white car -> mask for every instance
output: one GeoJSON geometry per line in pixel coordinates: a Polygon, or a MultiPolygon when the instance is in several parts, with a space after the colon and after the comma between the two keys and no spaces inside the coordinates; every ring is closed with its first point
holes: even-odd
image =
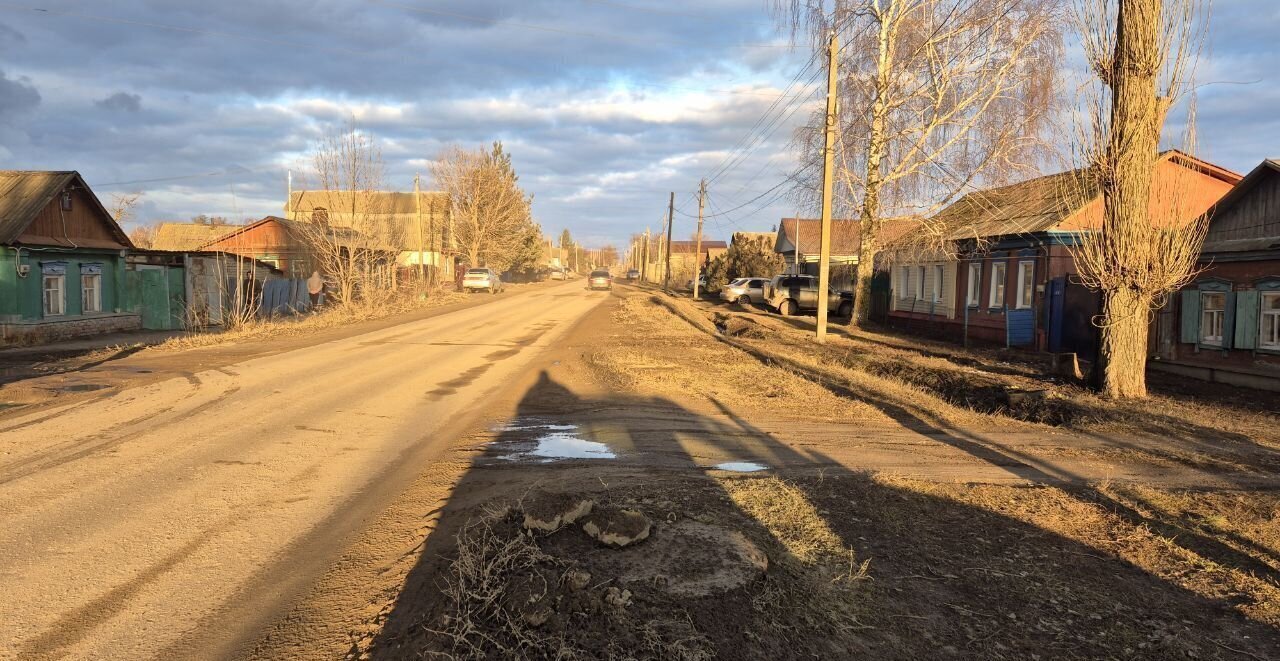
{"type": "Polygon", "coordinates": [[[492,294],[500,293],[504,288],[502,281],[496,272],[488,268],[473,268],[466,271],[463,280],[463,290],[467,292],[488,291],[492,294]]]}
{"type": "Polygon", "coordinates": [[[737,303],[743,306],[758,304],[763,305],[765,301],[765,289],[771,280],[765,278],[739,278],[734,280],[720,290],[719,296],[724,302],[737,303]]]}

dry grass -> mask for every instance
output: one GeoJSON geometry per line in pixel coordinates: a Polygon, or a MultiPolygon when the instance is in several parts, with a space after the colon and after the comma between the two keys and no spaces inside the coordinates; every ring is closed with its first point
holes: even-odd
{"type": "Polygon", "coordinates": [[[802,419],[863,420],[887,423],[892,421],[871,405],[839,397],[820,385],[777,366],[768,366],[748,358],[736,349],[708,339],[706,335],[665,309],[650,302],[646,296],[635,295],[622,299],[615,314],[618,325],[623,330],[611,343],[614,348],[592,354],[589,358],[601,377],[615,387],[650,393],[693,395],[721,401],[733,401],[737,407],[774,418],[802,419]],[[644,338],[641,343],[630,338],[644,338]]]}
{"type": "Polygon", "coordinates": [[[424,299],[405,297],[378,308],[354,307],[331,308],[312,314],[261,319],[255,319],[231,329],[196,332],[170,339],[149,349],[155,351],[183,351],[196,348],[221,345],[264,338],[294,337],[308,335],[318,331],[387,317],[417,310],[439,307],[465,300],[466,294],[443,291],[424,299]]]}
{"type": "Polygon", "coordinates": [[[722,480],[721,484],[737,506],[759,523],[796,558],[807,565],[846,555],[847,550],[803,492],[791,484],[777,477],[760,478],[739,478],[722,480]]]}

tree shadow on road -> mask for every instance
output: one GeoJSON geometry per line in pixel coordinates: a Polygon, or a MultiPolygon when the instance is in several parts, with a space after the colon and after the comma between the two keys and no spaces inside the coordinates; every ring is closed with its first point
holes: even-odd
{"type": "MultiPolygon", "coordinates": [[[[576,593],[559,584],[535,594],[520,589],[533,573],[513,572],[510,593],[476,597],[522,609],[534,603],[548,616],[523,619],[519,626],[560,647],[519,647],[519,638],[493,621],[473,620],[473,640],[487,657],[675,658],[672,650],[711,652],[719,658],[776,659],[871,657],[889,659],[944,658],[1237,658],[1232,648],[1262,658],[1280,654],[1273,610],[1270,625],[1245,617],[1247,597],[1227,588],[1215,593],[1194,582],[1160,578],[1161,561],[1144,557],[1160,543],[1097,537],[1120,528],[1138,537],[1145,519],[1108,501],[1102,510],[1060,489],[932,485],[850,471],[823,453],[792,447],[749,423],[718,401],[719,413],[699,413],[670,399],[619,394],[585,399],[544,373],[522,397],[512,422],[498,430],[456,483],[402,588],[385,610],[377,636],[352,650],[380,660],[460,653],[450,638],[434,633],[457,623],[454,605],[443,593],[458,554],[458,535],[496,503],[516,504],[534,490],[589,495],[600,505],[623,506],[644,512],[654,523],[653,537],[622,552],[601,547],[572,525],[550,535],[508,536],[535,544],[557,571],[590,570],[591,584],[576,593]],[[768,555],[768,571],[709,594],[683,594],[675,577],[700,570],[686,558],[643,581],[628,581],[619,557],[663,563],[663,536],[694,524],[744,536],[768,555]],[[530,428],[554,431],[586,443],[587,458],[555,459],[530,428]],[[751,462],[767,467],[758,473],[733,474],[706,469],[722,461],[751,462]],[[629,589],[633,602],[625,607],[597,598],[609,588],[629,589]],[[684,647],[664,647],[673,635],[684,636],[684,647]],[[870,559],[867,576],[859,575],[860,562],[870,559]],[[673,621],[689,628],[663,629],[673,621]],[[1114,506],[1122,518],[1106,516],[1114,506]]],[[[1070,477],[942,425],[917,408],[883,395],[845,393],[878,405],[905,424],[932,429],[943,442],[1041,485],[1071,485],[1070,477]]],[[[1234,557],[1201,540],[1220,562],[1234,557]]]]}

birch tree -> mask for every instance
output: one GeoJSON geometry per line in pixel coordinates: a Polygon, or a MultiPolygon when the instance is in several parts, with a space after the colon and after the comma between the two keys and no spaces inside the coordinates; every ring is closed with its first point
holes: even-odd
{"type": "MultiPolygon", "coordinates": [[[[1072,253],[1084,283],[1102,294],[1102,312],[1096,322],[1102,334],[1094,381],[1107,396],[1139,399],[1147,394],[1145,373],[1148,354],[1148,327],[1153,311],[1192,278],[1208,222],[1194,213],[1188,192],[1195,183],[1171,176],[1155,181],[1161,136],[1168,115],[1181,95],[1190,88],[1208,17],[1208,3],[1197,0],[1078,0],[1072,17],[1082,37],[1086,56],[1097,83],[1079,141],[1088,180],[1082,188],[1101,191],[1103,211],[1100,230],[1087,235],[1072,253]]],[[[1184,151],[1192,148],[1194,129],[1190,129],[1184,151]]],[[[1193,111],[1186,125],[1194,127],[1193,111]]]]}
{"type": "Polygon", "coordinates": [[[510,157],[499,142],[494,144],[491,150],[468,150],[455,146],[446,147],[431,164],[430,170],[436,186],[448,194],[456,244],[472,266],[487,266],[503,272],[515,262],[525,245],[534,225],[531,213],[531,200],[520,187],[510,157]]]}
{"type": "MultiPolygon", "coordinates": [[[[1053,109],[1061,45],[1060,23],[1056,0],[775,0],[775,8],[797,35],[807,35],[816,48],[835,30],[840,33],[839,78],[834,215],[858,218],[861,236],[853,325],[865,324],[871,308],[870,282],[887,218],[907,215],[924,219],[912,240],[945,249],[957,231],[928,219],[946,204],[977,186],[1000,185],[1035,171],[1045,146],[1043,136],[1053,109]]],[[[815,200],[820,184],[823,122],[821,114],[801,136],[803,155],[801,194],[815,200]]]]}

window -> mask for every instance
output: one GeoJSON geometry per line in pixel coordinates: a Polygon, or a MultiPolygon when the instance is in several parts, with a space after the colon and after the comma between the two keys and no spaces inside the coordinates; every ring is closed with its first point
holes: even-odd
{"type": "Polygon", "coordinates": [[[911,295],[912,290],[911,277],[912,268],[904,267],[901,270],[901,287],[901,298],[906,298],[911,295]]]}
{"type": "Polygon", "coordinates": [[[933,266],[934,278],[933,302],[938,303],[943,302],[944,278],[944,267],[940,265],[933,266]]]}
{"type": "Polygon", "coordinates": [[[991,281],[989,291],[989,308],[999,308],[1003,306],[1005,301],[1006,274],[1007,266],[1005,262],[997,262],[992,263],[991,274],[991,281]]]}
{"type": "Polygon", "coordinates": [[[918,300],[925,300],[925,282],[926,270],[924,266],[920,266],[918,269],[918,278],[916,284],[916,293],[915,298],[918,300]]]}
{"type": "Polygon", "coordinates": [[[1226,294],[1222,292],[1201,292],[1200,297],[1201,307],[1200,344],[1219,346],[1223,345],[1223,331],[1225,316],[1225,304],[1226,294]]]}
{"type": "Polygon", "coordinates": [[[1017,293],[1016,304],[1017,309],[1024,309],[1032,307],[1034,291],[1034,261],[1019,261],[1018,266],[1017,293]]]}
{"type": "Polygon", "coordinates": [[[1259,348],[1271,350],[1280,350],[1280,291],[1276,292],[1261,292],[1260,331],[1258,342],[1259,348]]]}
{"type": "Polygon", "coordinates": [[[971,307],[977,307],[979,304],[981,277],[981,263],[972,263],[968,265],[967,289],[966,304],[971,307]]]}
{"type": "Polygon", "coordinates": [[[101,280],[102,276],[99,274],[81,274],[81,291],[82,305],[81,310],[83,314],[92,313],[97,313],[102,311],[101,300],[101,280]]]}
{"type": "Polygon", "coordinates": [[[65,314],[65,275],[43,275],[43,311],[45,316],[60,316],[65,314]]]}

